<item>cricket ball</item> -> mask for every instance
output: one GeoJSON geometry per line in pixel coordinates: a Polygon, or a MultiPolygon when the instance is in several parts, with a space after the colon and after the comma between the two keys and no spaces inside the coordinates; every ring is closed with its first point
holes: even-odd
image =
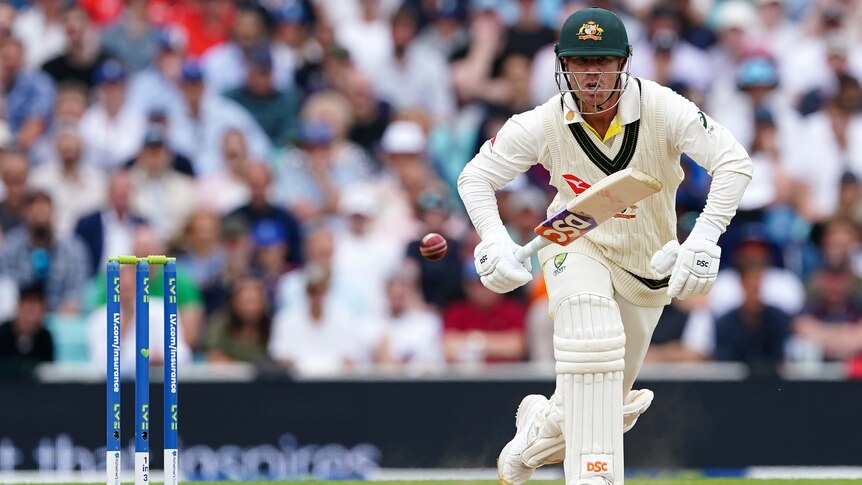
{"type": "Polygon", "coordinates": [[[420,253],[426,258],[430,260],[437,260],[443,257],[446,253],[448,245],[446,239],[442,236],[436,233],[429,233],[423,237],[420,243],[420,253]]]}

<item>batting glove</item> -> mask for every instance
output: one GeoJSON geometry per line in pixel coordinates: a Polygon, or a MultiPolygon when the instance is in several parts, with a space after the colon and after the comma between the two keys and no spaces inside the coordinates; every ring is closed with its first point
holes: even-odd
{"type": "Polygon", "coordinates": [[[707,294],[712,287],[717,275],[720,261],[721,249],[716,243],[719,234],[718,230],[709,226],[705,226],[701,223],[696,225],[684,243],[680,245],[676,240],[669,241],[653,255],[650,264],[655,271],[662,273],[671,272],[667,293],[669,297],[674,298],[685,299],[694,296],[707,294]]]}
{"type": "Polygon", "coordinates": [[[497,226],[485,231],[484,237],[474,250],[474,263],[483,285],[490,290],[500,294],[507,293],[527,283],[532,280],[531,265],[529,258],[524,261],[518,261],[514,254],[522,247],[514,243],[503,226],[497,226]]]}

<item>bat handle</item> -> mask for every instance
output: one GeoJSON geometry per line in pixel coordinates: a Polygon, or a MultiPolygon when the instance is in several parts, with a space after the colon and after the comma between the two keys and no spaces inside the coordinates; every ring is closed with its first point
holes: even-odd
{"type": "Polygon", "coordinates": [[[544,238],[537,236],[517,251],[515,256],[518,261],[523,261],[530,257],[535,253],[541,249],[547,246],[552,242],[544,238]]]}

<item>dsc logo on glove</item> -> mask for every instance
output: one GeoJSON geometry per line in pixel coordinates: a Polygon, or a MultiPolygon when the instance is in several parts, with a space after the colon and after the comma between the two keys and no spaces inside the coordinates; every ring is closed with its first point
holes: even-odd
{"type": "Polygon", "coordinates": [[[587,462],[586,464],[587,472],[604,472],[608,471],[608,462],[597,461],[595,462],[587,462]]]}

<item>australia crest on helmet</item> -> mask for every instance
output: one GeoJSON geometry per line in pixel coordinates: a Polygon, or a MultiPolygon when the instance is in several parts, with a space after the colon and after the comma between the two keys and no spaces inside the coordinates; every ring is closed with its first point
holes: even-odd
{"type": "Polygon", "coordinates": [[[578,38],[581,40],[593,40],[598,41],[602,40],[602,36],[604,29],[598,25],[595,21],[589,21],[581,26],[578,33],[578,38]]]}

